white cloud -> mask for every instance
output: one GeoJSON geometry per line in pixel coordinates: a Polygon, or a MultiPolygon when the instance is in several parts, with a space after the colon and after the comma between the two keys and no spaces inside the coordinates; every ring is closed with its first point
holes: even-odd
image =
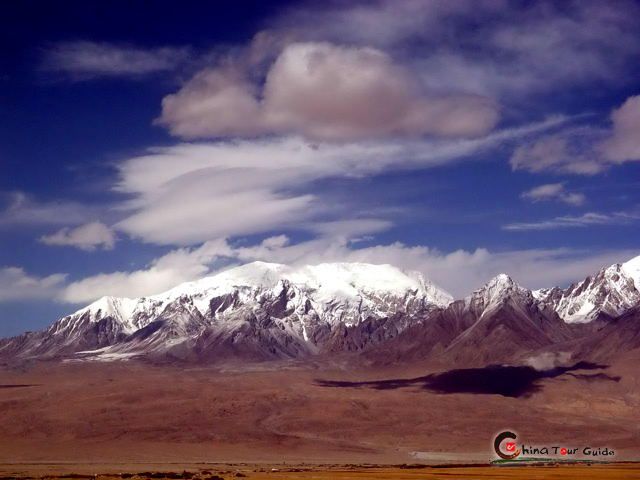
{"type": "Polygon", "coordinates": [[[288,44],[268,70],[263,88],[250,79],[252,75],[235,65],[227,65],[202,71],[175,93],[164,98],[162,114],[157,122],[168,127],[172,134],[188,139],[227,136],[247,136],[270,133],[303,135],[308,138],[322,140],[349,140],[385,136],[430,135],[450,137],[470,137],[482,135],[492,130],[499,118],[497,107],[490,99],[476,95],[454,94],[443,96],[427,95],[411,71],[397,64],[384,52],[368,47],[359,48],[339,46],[324,42],[288,44]]]}
{"type": "Polygon", "coordinates": [[[208,242],[197,248],[175,250],[158,259],[145,269],[131,272],[117,272],[93,276],[70,284],[61,296],[67,302],[89,302],[103,295],[139,296],[160,293],[180,283],[215,273],[221,264],[240,264],[256,260],[284,263],[293,265],[340,261],[351,262],[390,263],[406,270],[417,270],[459,298],[479,287],[497,274],[506,272],[525,287],[536,288],[567,284],[581,279],[605,266],[634,257],[638,252],[626,250],[595,252],[566,249],[535,249],[494,252],[481,248],[471,251],[459,250],[446,253],[424,246],[410,246],[397,242],[389,244],[358,248],[353,242],[344,238],[320,237],[307,241],[292,244],[286,236],[278,235],[251,246],[233,246],[222,240],[208,242]]]}
{"type": "MultiPolygon", "coordinates": [[[[282,48],[291,43],[328,42],[361,47],[374,47],[394,57],[402,58],[410,48],[413,58],[410,66],[426,87],[439,91],[472,93],[495,98],[514,95],[526,101],[533,95],[566,86],[579,87],[585,84],[623,83],[633,65],[633,60],[640,52],[640,36],[635,28],[635,20],[640,14],[638,4],[630,0],[618,0],[614,4],[593,0],[572,1],[568,4],[553,2],[519,3],[500,0],[407,1],[379,0],[370,2],[334,2],[315,5],[305,2],[281,9],[281,13],[264,22],[267,29],[257,34],[244,61],[258,64],[273,59],[282,48]]],[[[100,76],[118,76],[139,77],[148,73],[169,71],[184,63],[192,54],[185,48],[144,48],[133,45],[83,41],[69,41],[56,44],[45,51],[44,67],[51,70],[64,71],[79,79],[100,76]]],[[[222,57],[224,64],[242,48],[235,46],[228,52],[204,52],[202,57],[222,57]]]]}
{"type": "Polygon", "coordinates": [[[400,2],[389,0],[383,0],[364,3],[336,2],[315,7],[307,5],[286,9],[283,14],[271,20],[271,27],[276,31],[285,31],[294,36],[316,39],[320,38],[351,43],[375,45],[380,48],[392,46],[403,43],[410,39],[439,37],[449,29],[453,19],[475,13],[484,12],[497,9],[500,2],[476,0],[459,0],[455,2],[438,0],[422,1],[411,0],[400,2]],[[446,19],[450,20],[448,25],[444,23],[446,19]]]}
{"type": "MultiPolygon", "coordinates": [[[[201,243],[210,239],[276,231],[283,228],[314,230],[313,223],[353,220],[358,205],[334,205],[331,199],[314,188],[313,182],[330,178],[349,178],[354,180],[392,170],[431,167],[457,161],[560,124],[568,119],[554,118],[542,122],[513,129],[497,131],[483,138],[448,140],[376,141],[353,143],[310,143],[299,138],[286,137],[187,144],[149,150],[148,154],[126,160],[119,165],[120,177],[117,189],[131,198],[120,207],[125,217],[113,227],[150,243],[184,245],[201,243]]],[[[385,218],[368,218],[379,223],[385,218]]]]}
{"type": "Polygon", "coordinates": [[[104,295],[128,297],[135,297],[146,296],[165,291],[181,283],[203,277],[209,272],[211,264],[219,257],[230,255],[230,250],[225,241],[210,241],[195,249],[176,249],[157,259],[144,269],[129,272],[121,271],[94,275],[68,284],[59,296],[60,300],[71,303],[88,303],[104,295]]]}
{"type": "Polygon", "coordinates": [[[281,248],[287,246],[290,242],[289,238],[285,234],[275,236],[266,238],[261,243],[261,245],[268,249],[281,248]]]}
{"type": "Polygon", "coordinates": [[[425,1],[408,1],[380,0],[366,3],[339,2],[316,7],[305,5],[288,9],[271,23],[273,30],[297,39],[325,40],[358,45],[373,45],[386,51],[403,53],[410,48],[415,59],[414,67],[426,86],[441,91],[463,91],[498,97],[510,97],[528,101],[536,94],[567,86],[573,88],[592,83],[623,83],[635,57],[640,53],[640,36],[635,28],[635,20],[640,13],[637,3],[630,1],[619,1],[612,4],[595,0],[525,3],[489,0],[425,1]]]}
{"type": "Polygon", "coordinates": [[[301,142],[277,140],[273,141],[235,143],[231,142],[203,145],[184,145],[158,150],[149,155],[128,160],[121,165],[120,191],[136,196],[126,207],[128,216],[116,225],[118,229],[149,242],[164,244],[195,244],[213,238],[247,234],[280,228],[302,220],[313,214],[312,207],[314,196],[307,193],[283,192],[327,174],[329,167],[320,165],[316,168],[311,161],[317,151],[301,142]]]}
{"type": "Polygon", "coordinates": [[[548,171],[558,174],[594,175],[603,171],[609,166],[603,161],[593,148],[595,139],[602,137],[602,132],[586,127],[579,127],[566,129],[554,134],[550,134],[521,145],[515,149],[510,159],[510,164],[513,170],[523,170],[535,173],[548,171]]]}
{"type": "Polygon", "coordinates": [[[547,134],[517,147],[509,159],[513,170],[524,170],[535,173],[547,171],[558,174],[594,175],[603,172],[613,165],[640,160],[640,95],[628,97],[622,105],[611,113],[612,127],[600,129],[584,126],[566,128],[551,134],[547,134]]]}
{"type": "Polygon", "coordinates": [[[260,260],[291,264],[311,264],[334,261],[388,263],[406,270],[417,270],[459,299],[500,273],[507,273],[527,288],[537,288],[568,284],[581,279],[605,266],[637,256],[637,251],[624,250],[597,252],[566,249],[534,249],[493,252],[484,248],[444,252],[424,246],[409,246],[397,241],[390,244],[359,248],[347,240],[324,237],[279,248],[267,248],[263,245],[234,249],[234,256],[242,262],[260,260]]]}
{"type": "Polygon", "coordinates": [[[125,77],[136,78],[158,72],[164,72],[173,70],[186,61],[190,55],[188,49],[182,48],[159,48],[147,49],[134,46],[113,44],[104,42],[100,43],[88,41],[71,41],[56,44],[46,50],[42,66],[45,70],[59,72],[70,75],[72,79],[81,80],[92,79],[98,77],[125,77]]]}
{"type": "Polygon", "coordinates": [[[579,206],[584,204],[586,200],[586,196],[581,193],[570,193],[568,192],[560,197],[560,200],[567,204],[575,206],[579,206]]]}
{"type": "Polygon", "coordinates": [[[640,94],[626,99],[622,106],[612,112],[611,117],[613,125],[612,131],[610,137],[600,145],[601,150],[606,158],[613,163],[622,163],[626,161],[635,161],[640,160],[640,94]]]}
{"type": "Polygon", "coordinates": [[[526,364],[539,371],[545,371],[553,369],[559,366],[566,366],[571,360],[571,352],[543,352],[541,353],[530,357],[525,360],[526,364]]]}
{"type": "Polygon", "coordinates": [[[634,223],[640,220],[640,215],[636,212],[621,212],[605,213],[589,212],[578,216],[561,216],[546,220],[531,222],[513,223],[503,226],[504,230],[518,231],[541,230],[548,230],[564,228],[576,228],[592,226],[615,225],[626,225],[634,223]]]}
{"type": "Polygon", "coordinates": [[[288,45],[272,66],[267,76],[263,102],[268,122],[288,131],[297,130],[313,138],[342,139],[401,134],[448,136],[476,136],[485,134],[494,127],[498,119],[497,107],[487,98],[465,95],[430,98],[423,94],[416,78],[407,70],[393,63],[390,57],[381,51],[370,48],[340,47],[326,43],[305,43],[288,45]]]}
{"type": "Polygon", "coordinates": [[[63,286],[67,274],[58,273],[42,277],[31,275],[25,272],[25,270],[19,267],[2,267],[0,270],[0,302],[20,300],[43,299],[55,297],[63,286]]]}
{"type": "Polygon", "coordinates": [[[83,250],[92,251],[99,247],[108,250],[113,248],[116,240],[115,233],[108,227],[102,223],[98,222],[92,222],[73,228],[64,228],[52,234],[43,236],[39,239],[42,243],[54,246],[69,246],[76,247],[83,250]]]}
{"type": "Polygon", "coordinates": [[[446,253],[423,246],[407,246],[399,243],[349,250],[343,257],[337,255],[333,258],[349,261],[359,261],[394,264],[406,270],[419,270],[427,277],[459,298],[478,288],[499,273],[507,273],[524,286],[528,288],[538,288],[558,285],[562,286],[581,279],[603,267],[619,261],[624,261],[637,255],[637,251],[588,252],[565,249],[535,249],[494,252],[481,248],[472,251],[460,250],[446,253]]]}
{"type": "Polygon", "coordinates": [[[567,191],[563,183],[553,183],[538,186],[522,193],[521,198],[534,202],[554,200],[560,201],[573,206],[580,206],[587,200],[584,194],[567,191]]]}

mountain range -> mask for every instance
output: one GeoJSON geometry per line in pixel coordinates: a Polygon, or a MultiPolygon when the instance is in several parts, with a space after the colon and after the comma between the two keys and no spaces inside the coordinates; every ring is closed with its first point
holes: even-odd
{"type": "Polygon", "coordinates": [[[372,363],[431,361],[459,365],[532,362],[535,358],[603,358],[640,348],[640,256],[625,263],[612,265],[565,289],[559,287],[530,291],[502,273],[464,299],[456,300],[418,273],[402,271],[392,266],[357,263],[334,263],[297,267],[255,261],[197,281],[182,284],[164,293],[135,299],[106,297],[54,322],[48,329],[0,340],[0,359],[5,362],[29,360],[61,360],[110,361],[137,358],[158,361],[216,362],[239,361],[344,359],[372,363]]]}

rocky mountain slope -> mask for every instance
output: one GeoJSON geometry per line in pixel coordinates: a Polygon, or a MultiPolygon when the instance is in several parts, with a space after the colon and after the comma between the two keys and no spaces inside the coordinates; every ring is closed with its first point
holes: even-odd
{"type": "Polygon", "coordinates": [[[194,282],[186,283],[160,295],[135,299],[105,297],[78,311],[57,321],[45,331],[26,334],[0,343],[0,355],[26,357],[58,357],[72,354],[111,359],[142,355],[169,355],[180,358],[199,358],[212,359],[236,356],[254,359],[295,358],[336,350],[358,350],[392,337],[433,310],[449,305],[451,296],[416,273],[405,273],[388,265],[352,264],[339,263],[293,268],[284,265],[255,262],[194,282]]]}
{"type": "Polygon", "coordinates": [[[504,273],[497,276],[465,299],[454,301],[447,307],[434,312],[426,321],[411,326],[386,345],[387,351],[382,358],[376,351],[369,352],[368,357],[384,363],[411,360],[437,359],[448,364],[483,364],[514,359],[527,353],[571,339],[572,333],[568,325],[560,319],[554,310],[538,302],[530,291],[520,286],[504,273]]]}
{"type": "Polygon", "coordinates": [[[640,255],[625,263],[612,265],[587,278],[581,282],[574,284],[565,289],[556,288],[536,290],[533,294],[537,300],[544,304],[551,306],[566,323],[587,323],[597,320],[606,320],[619,316],[640,303],[640,255]]]}
{"type": "Polygon", "coordinates": [[[181,285],[162,294],[135,299],[104,297],[84,308],[57,321],[47,329],[0,341],[0,357],[4,359],[61,358],[112,360],[136,357],[198,361],[301,359],[358,353],[363,358],[383,363],[430,359],[456,364],[481,364],[522,360],[534,352],[558,349],[570,350],[579,356],[616,353],[616,344],[622,349],[640,348],[636,338],[640,305],[640,256],[625,263],[613,265],[565,289],[555,288],[532,291],[525,289],[505,274],[498,275],[465,299],[453,301],[452,297],[417,273],[406,273],[388,265],[335,263],[295,268],[283,265],[256,262],[227,270],[217,275],[181,285]]]}

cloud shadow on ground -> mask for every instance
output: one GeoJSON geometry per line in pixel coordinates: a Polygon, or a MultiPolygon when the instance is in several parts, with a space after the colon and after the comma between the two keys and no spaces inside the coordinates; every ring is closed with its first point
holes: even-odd
{"type": "Polygon", "coordinates": [[[542,389],[541,380],[568,375],[585,381],[607,381],[620,382],[621,376],[611,376],[601,372],[591,374],[587,373],[570,373],[576,371],[590,371],[607,369],[608,365],[597,364],[583,361],[570,366],[558,367],[552,369],[541,371],[528,366],[513,366],[495,365],[479,368],[457,369],[410,379],[391,379],[359,382],[326,380],[318,379],[315,384],[326,387],[357,388],[369,388],[377,390],[391,390],[400,388],[415,387],[441,394],[467,393],[474,394],[489,394],[517,398],[530,396],[542,389]]]}

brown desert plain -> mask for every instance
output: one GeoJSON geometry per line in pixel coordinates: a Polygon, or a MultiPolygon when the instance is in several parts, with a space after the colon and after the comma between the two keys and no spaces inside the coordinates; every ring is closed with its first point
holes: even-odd
{"type": "Polygon", "coordinates": [[[174,477],[215,478],[320,478],[640,478],[640,468],[632,462],[640,459],[640,376],[637,353],[621,357],[598,373],[577,369],[554,377],[532,380],[532,388],[517,396],[494,394],[434,391],[421,378],[443,368],[427,364],[372,369],[345,364],[278,362],[214,366],[165,365],[142,362],[42,362],[2,367],[0,374],[0,477],[103,475],[107,478],[167,478],[174,477]],[[614,464],[532,467],[484,466],[496,457],[491,444],[496,433],[506,429],[518,432],[518,441],[526,444],[606,447],[615,450],[614,464]]]}

